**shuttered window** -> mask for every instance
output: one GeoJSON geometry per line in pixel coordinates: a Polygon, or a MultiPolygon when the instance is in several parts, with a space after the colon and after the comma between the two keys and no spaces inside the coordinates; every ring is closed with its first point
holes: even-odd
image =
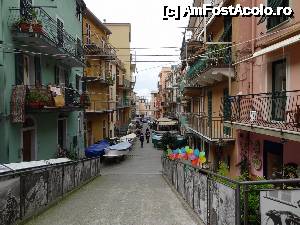
{"type": "Polygon", "coordinates": [[[40,56],[36,56],[34,57],[35,73],[35,81],[36,85],[40,85],[42,84],[41,71],[41,61],[40,56]]]}
{"type": "Polygon", "coordinates": [[[16,85],[22,85],[24,82],[24,61],[23,54],[15,54],[15,81],[16,85]]]}

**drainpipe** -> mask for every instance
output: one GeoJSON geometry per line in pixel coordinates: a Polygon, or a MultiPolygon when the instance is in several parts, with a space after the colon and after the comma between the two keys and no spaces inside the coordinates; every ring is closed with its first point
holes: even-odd
{"type": "MultiPolygon", "coordinates": [[[[251,40],[252,38],[251,45],[251,51],[253,55],[255,51],[255,41],[254,41],[256,37],[256,22],[255,18],[257,17],[252,17],[252,30],[251,34],[252,34],[251,40]]],[[[254,63],[252,60],[250,63],[250,75],[251,73],[250,86],[251,94],[255,93],[254,92],[253,82],[254,72],[253,65],[254,67],[254,63]]],[[[257,0],[252,0],[252,8],[254,8],[256,6],[257,2],[257,0]]]]}

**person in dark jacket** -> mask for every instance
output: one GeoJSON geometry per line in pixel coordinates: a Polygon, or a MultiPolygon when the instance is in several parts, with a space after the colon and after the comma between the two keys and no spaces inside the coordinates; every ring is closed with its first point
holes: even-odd
{"type": "Polygon", "coordinates": [[[141,148],[143,148],[144,140],[144,134],[142,132],[140,135],[141,148]]]}
{"type": "Polygon", "coordinates": [[[147,143],[149,143],[150,135],[150,131],[147,127],[146,133],[146,137],[147,143]]]}

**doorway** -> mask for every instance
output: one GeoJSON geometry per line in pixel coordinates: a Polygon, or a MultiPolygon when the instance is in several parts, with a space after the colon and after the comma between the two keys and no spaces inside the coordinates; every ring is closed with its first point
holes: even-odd
{"type": "Polygon", "coordinates": [[[283,60],[279,60],[272,63],[272,120],[279,121],[284,121],[285,117],[286,99],[287,101],[286,92],[286,59],[281,59],[283,60]]]}
{"type": "Polygon", "coordinates": [[[22,147],[21,145],[22,153],[22,161],[24,162],[28,162],[36,159],[36,132],[35,123],[33,119],[31,118],[27,118],[25,121],[24,125],[23,123],[22,136],[22,147]]]}
{"type": "Polygon", "coordinates": [[[283,163],[283,144],[269,141],[265,141],[264,144],[263,168],[264,168],[263,175],[268,179],[270,179],[274,178],[274,174],[275,175],[280,177],[282,173],[283,163]]]}

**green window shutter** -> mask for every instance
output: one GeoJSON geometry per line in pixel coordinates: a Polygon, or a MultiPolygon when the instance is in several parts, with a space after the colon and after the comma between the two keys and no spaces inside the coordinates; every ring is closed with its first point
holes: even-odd
{"type": "Polygon", "coordinates": [[[40,56],[36,56],[34,57],[35,71],[35,81],[36,85],[40,85],[42,84],[41,75],[41,61],[40,56]]]}
{"type": "Polygon", "coordinates": [[[55,84],[58,85],[59,83],[59,68],[56,64],[55,66],[55,84]]]}
{"type": "Polygon", "coordinates": [[[66,87],[69,87],[69,76],[70,72],[67,68],[66,70],[64,70],[65,84],[66,87]]]}
{"type": "MultiPolygon", "coordinates": [[[[273,7],[271,8],[275,11],[277,10],[276,8],[280,6],[282,6],[282,5],[285,0],[268,0],[268,4],[266,5],[269,7],[273,7]]],[[[267,16],[265,15],[261,17],[258,23],[258,25],[264,22],[265,22],[266,19],[270,17],[267,16]]]]}
{"type": "Polygon", "coordinates": [[[24,82],[24,63],[23,54],[15,54],[15,81],[16,85],[22,85],[24,82]]]}

